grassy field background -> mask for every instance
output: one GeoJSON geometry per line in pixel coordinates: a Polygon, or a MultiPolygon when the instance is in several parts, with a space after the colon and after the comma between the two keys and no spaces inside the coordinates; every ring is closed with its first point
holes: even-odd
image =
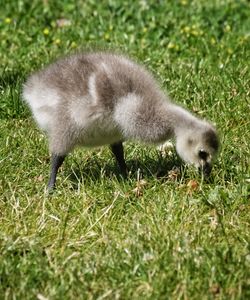
{"type": "Polygon", "coordinates": [[[0,87],[1,91],[0,114],[0,299],[250,299],[250,253],[249,154],[250,126],[249,122],[250,84],[250,4],[248,0],[140,1],[68,1],[6,1],[0,0],[0,87]],[[97,149],[78,149],[69,156],[59,174],[57,189],[51,197],[46,195],[46,185],[49,173],[49,157],[46,138],[37,128],[28,110],[21,101],[21,86],[28,74],[62,55],[83,49],[96,48],[118,49],[143,63],[152,72],[172,98],[195,113],[214,122],[219,129],[221,140],[221,149],[209,182],[204,182],[193,169],[183,166],[174,151],[163,158],[155,147],[129,143],[125,145],[128,164],[131,171],[128,180],[121,180],[116,166],[108,147],[97,149]],[[172,170],[176,166],[181,168],[180,175],[172,170]]]}

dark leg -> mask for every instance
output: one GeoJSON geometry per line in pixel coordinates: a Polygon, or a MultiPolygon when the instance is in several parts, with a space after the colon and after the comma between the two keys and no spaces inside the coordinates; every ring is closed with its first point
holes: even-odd
{"type": "Polygon", "coordinates": [[[124,158],[124,154],[122,142],[119,142],[111,145],[111,149],[116,159],[119,166],[120,170],[122,174],[122,176],[126,177],[127,175],[127,167],[124,158]]]}
{"type": "Polygon", "coordinates": [[[56,178],[59,167],[61,166],[65,158],[65,156],[62,156],[55,154],[52,153],[51,160],[51,169],[50,178],[48,184],[48,190],[52,190],[55,186],[56,178]]]}

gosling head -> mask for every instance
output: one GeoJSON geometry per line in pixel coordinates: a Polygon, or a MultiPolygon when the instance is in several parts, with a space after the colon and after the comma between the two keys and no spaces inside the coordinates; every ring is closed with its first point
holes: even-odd
{"type": "Polygon", "coordinates": [[[200,128],[196,128],[191,130],[189,129],[182,132],[179,136],[177,134],[176,147],[177,152],[184,161],[190,164],[194,165],[201,171],[202,171],[205,176],[209,175],[212,169],[212,162],[218,151],[219,147],[219,141],[218,136],[215,129],[210,125],[206,124],[200,128]]]}

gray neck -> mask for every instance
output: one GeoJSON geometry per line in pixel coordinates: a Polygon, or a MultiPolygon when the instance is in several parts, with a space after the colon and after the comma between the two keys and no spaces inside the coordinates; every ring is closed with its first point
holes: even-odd
{"type": "Polygon", "coordinates": [[[189,112],[181,107],[171,103],[168,103],[167,111],[169,123],[172,127],[172,130],[173,134],[176,138],[179,136],[186,135],[187,131],[192,130],[198,129],[198,128],[202,127],[202,125],[203,121],[198,119],[189,112]]]}

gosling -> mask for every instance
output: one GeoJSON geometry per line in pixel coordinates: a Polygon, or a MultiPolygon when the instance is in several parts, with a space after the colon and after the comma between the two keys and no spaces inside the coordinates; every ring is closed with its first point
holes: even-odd
{"type": "Polygon", "coordinates": [[[123,177],[128,173],[124,157],[123,142],[127,140],[132,140],[144,143],[157,144],[162,143],[171,138],[175,138],[177,154],[187,163],[194,165],[202,170],[205,175],[209,175],[212,165],[212,161],[218,150],[219,144],[216,129],[209,123],[194,116],[190,112],[175,104],[164,94],[150,73],[142,66],[122,55],[108,52],[75,54],[61,59],[29,77],[23,88],[23,97],[29,106],[37,123],[41,129],[45,131],[48,137],[51,156],[51,168],[48,186],[49,191],[55,187],[57,173],[67,154],[77,146],[91,147],[109,145],[116,159],[123,177]]]}

